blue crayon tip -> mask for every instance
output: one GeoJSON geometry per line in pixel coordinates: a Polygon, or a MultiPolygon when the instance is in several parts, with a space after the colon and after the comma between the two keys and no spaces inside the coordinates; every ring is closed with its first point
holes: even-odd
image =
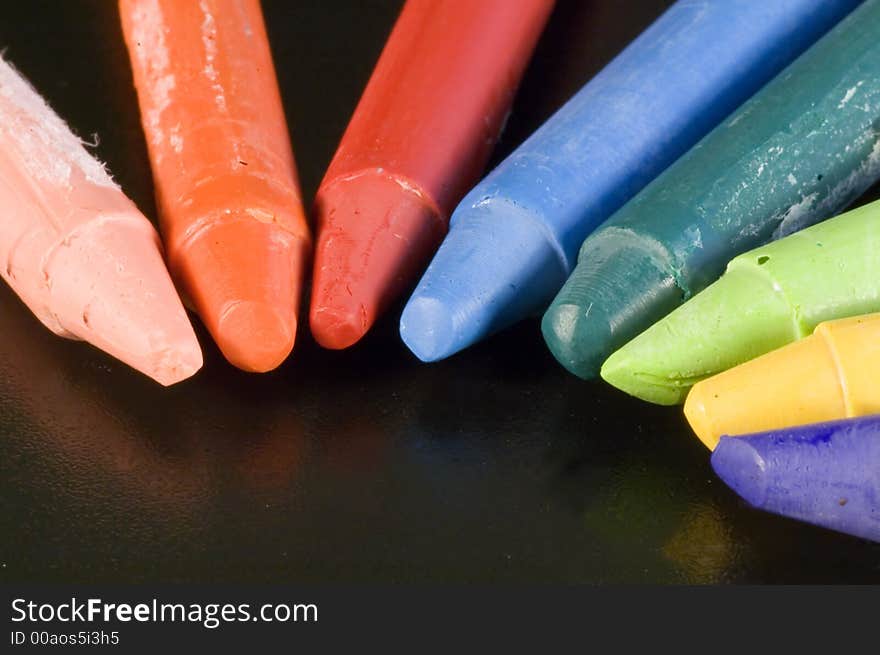
{"type": "Polygon", "coordinates": [[[471,206],[463,207],[453,215],[450,231],[405,307],[400,322],[400,334],[407,347],[422,361],[429,362],[441,360],[516,322],[524,316],[537,314],[544,309],[567,276],[570,269],[561,251],[539,219],[520,207],[500,198],[487,198],[471,206]]]}
{"type": "Polygon", "coordinates": [[[752,506],[766,511],[874,541],[880,541],[880,415],[803,426],[745,436],[722,437],[711,458],[712,467],[723,481],[752,506]]]}
{"type": "Polygon", "coordinates": [[[400,323],[400,334],[407,347],[421,360],[425,362],[438,361],[461,349],[456,347],[456,336],[462,332],[461,325],[456,326],[452,311],[443,300],[427,295],[421,295],[410,299],[403,312],[400,323]]]}

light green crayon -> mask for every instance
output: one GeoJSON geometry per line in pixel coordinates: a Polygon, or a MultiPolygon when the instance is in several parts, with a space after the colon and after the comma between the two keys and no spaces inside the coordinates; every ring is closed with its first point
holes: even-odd
{"type": "Polygon", "coordinates": [[[880,311],[880,200],[733,258],[721,278],[611,355],[600,370],[603,379],[632,395],[654,403],[671,405],[683,402],[692,384],[811,334],[820,322],[880,311]]]}

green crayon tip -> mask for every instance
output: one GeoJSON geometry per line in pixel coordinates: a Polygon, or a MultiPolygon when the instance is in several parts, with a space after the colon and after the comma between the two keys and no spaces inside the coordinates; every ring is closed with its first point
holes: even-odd
{"type": "Polygon", "coordinates": [[[682,403],[692,385],[715,372],[725,369],[781,346],[802,335],[795,326],[792,309],[782,293],[774,289],[773,280],[764,275],[759,267],[742,267],[731,270],[715,283],[611,355],[601,368],[601,375],[607,382],[631,395],[653,403],[671,405],[682,403]]]}
{"type": "Polygon", "coordinates": [[[609,383],[634,396],[659,404],[675,404],[683,402],[692,384],[809,335],[820,322],[880,311],[880,220],[880,200],[734,258],[724,276],[611,355],[602,367],[601,375],[609,383]]]}

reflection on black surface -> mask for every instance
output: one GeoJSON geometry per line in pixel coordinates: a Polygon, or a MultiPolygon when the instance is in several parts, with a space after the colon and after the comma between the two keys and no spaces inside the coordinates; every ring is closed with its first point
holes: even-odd
{"type": "MultiPolygon", "coordinates": [[[[0,298],[0,581],[478,581],[521,580],[576,582],[880,582],[880,546],[751,511],[713,477],[704,447],[690,434],[679,409],[647,406],[600,383],[580,381],[561,370],[543,346],[536,320],[524,324],[444,363],[422,366],[399,344],[396,307],[358,346],[346,352],[321,352],[304,332],[290,361],[274,373],[255,377],[230,368],[200,329],[206,365],[194,379],[166,390],[85,345],[62,340],[45,331],[5,286],[0,298]]],[[[103,0],[36,1],[5,6],[0,43],[81,135],[100,133],[98,152],[141,208],[152,214],[152,191],[134,95],[113,5],[103,0]]],[[[294,3],[263,1],[307,199],[321,178],[401,2],[369,3],[294,3]]],[[[669,2],[630,3],[563,1],[527,74],[498,156],[514,145],[669,2]]]]}
{"type": "Polygon", "coordinates": [[[363,349],[327,355],[305,339],[297,361],[272,375],[255,377],[228,368],[210,347],[205,375],[167,391],[84,345],[60,340],[39,327],[9,291],[0,292],[0,425],[0,530],[17,538],[0,546],[3,576],[10,579],[69,580],[497,580],[512,579],[609,582],[668,582],[877,580],[878,546],[748,511],[712,476],[704,448],[688,433],[679,412],[642,406],[601,385],[586,384],[558,370],[532,339],[536,324],[527,324],[464,357],[427,368],[394,353],[394,324],[385,320],[363,349]]]}
{"type": "Polygon", "coordinates": [[[663,548],[663,553],[676,567],[680,569],[685,580],[690,583],[716,583],[726,581],[730,576],[732,564],[738,562],[737,544],[733,540],[732,530],[717,507],[710,503],[697,502],[688,511],[685,523],[667,540],[663,548]]]}
{"type": "Polygon", "coordinates": [[[25,466],[31,466],[28,485],[78,496],[78,502],[99,502],[108,513],[123,515],[134,506],[157,513],[156,519],[184,526],[198,524],[207,503],[225,486],[264,492],[289,487],[304,453],[303,429],[294,412],[253,411],[259,403],[242,403],[240,397],[214,389],[209,396],[192,386],[193,393],[172,393],[129,371],[86,345],[59,339],[38,325],[9,290],[3,288],[0,333],[6,337],[0,348],[0,393],[5,445],[22,453],[25,466]]]}
{"type": "Polygon", "coordinates": [[[131,495],[164,496],[185,499],[185,503],[169,502],[169,509],[183,509],[199,496],[198,489],[204,486],[196,470],[179,465],[187,458],[189,448],[173,416],[165,415],[159,419],[164,430],[153,435],[143,429],[143,418],[136,415],[139,404],[131,414],[125,405],[116,406],[113,398],[119,387],[102,389],[98,378],[107,377],[108,369],[96,360],[88,361],[94,351],[84,344],[60,340],[40,326],[7,288],[3,286],[0,331],[5,337],[0,349],[0,365],[4,434],[7,444],[28,454],[26,464],[34,467],[29,480],[36,488],[61,486],[65,493],[83,493],[106,496],[108,500],[131,495]],[[85,349],[89,351],[80,362],[72,357],[85,349]]]}

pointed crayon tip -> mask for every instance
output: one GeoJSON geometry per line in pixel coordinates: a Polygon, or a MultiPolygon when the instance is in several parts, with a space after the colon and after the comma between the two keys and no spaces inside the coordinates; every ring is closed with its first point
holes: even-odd
{"type": "Polygon", "coordinates": [[[755,508],[874,541],[880,541],[880,524],[877,520],[880,504],[877,488],[876,462],[880,452],[880,415],[815,423],[734,437],[722,437],[711,458],[712,467],[723,482],[755,508]]]}
{"type": "Polygon", "coordinates": [[[438,299],[425,296],[411,298],[405,308],[400,323],[400,335],[406,346],[423,362],[433,362],[442,359],[456,350],[455,339],[457,332],[453,316],[447,307],[438,299]],[[410,326],[417,326],[417,329],[410,329],[410,326]]]}
{"type": "Polygon", "coordinates": [[[320,189],[316,203],[319,237],[316,251],[310,317],[311,330],[317,342],[325,348],[344,349],[359,341],[372,326],[377,318],[411,282],[442,238],[445,226],[438,210],[423,192],[411,184],[386,173],[372,171],[353,177],[346,177],[320,189]]]}
{"type": "Polygon", "coordinates": [[[630,395],[645,401],[661,405],[678,405],[684,402],[692,383],[689,379],[676,374],[666,375],[653,373],[643,359],[638,359],[637,348],[629,349],[625,347],[613,353],[602,365],[600,375],[606,382],[630,395]]]}
{"type": "Polygon", "coordinates": [[[254,372],[265,372],[278,367],[287,357],[294,346],[297,324],[296,317],[291,315],[288,309],[282,309],[260,301],[236,300],[228,303],[221,314],[214,332],[214,338],[227,360],[241,369],[254,372]]]}
{"type": "Polygon", "coordinates": [[[601,374],[606,381],[629,394],[650,402],[669,405],[683,402],[690,388],[699,381],[770,351],[805,335],[799,329],[792,307],[763,269],[752,262],[738,258],[721,278],[612,354],[602,367],[601,374]]]}
{"type": "Polygon", "coordinates": [[[294,345],[297,325],[297,309],[304,263],[307,257],[308,243],[276,224],[260,221],[247,214],[218,221],[194,237],[172,264],[178,279],[187,292],[206,327],[228,361],[237,367],[250,372],[266,372],[279,366],[289,355],[294,345]]]}
{"type": "Polygon", "coordinates": [[[363,303],[352,298],[346,307],[338,303],[335,307],[320,307],[311,309],[309,318],[311,331],[315,341],[324,348],[334,350],[340,350],[350,347],[362,339],[373,324],[376,316],[375,312],[369,312],[363,303]]]}
{"type": "Polygon", "coordinates": [[[720,437],[717,433],[713,422],[711,409],[712,405],[711,398],[706,395],[711,393],[705,384],[697,384],[689,391],[684,404],[684,413],[687,420],[696,435],[710,450],[714,450],[720,437]]]}
{"type": "Polygon", "coordinates": [[[691,389],[684,407],[685,415],[699,438],[712,450],[722,435],[740,435],[820,422],[857,414],[871,414],[879,411],[873,384],[864,382],[877,368],[872,361],[874,332],[880,325],[880,319],[873,330],[870,317],[855,317],[820,324],[813,334],[699,382],[691,389]],[[857,377],[852,377],[849,371],[855,371],[857,377]]]}
{"type": "Polygon", "coordinates": [[[581,378],[592,379],[598,375],[603,362],[616,349],[668,312],[681,301],[681,293],[671,274],[668,262],[656,245],[646,244],[632,233],[612,229],[590,236],[582,247],[577,266],[556,297],[542,319],[542,331],[549,349],[564,367],[581,378]]]}
{"type": "Polygon", "coordinates": [[[64,331],[94,345],[166,386],[189,378],[202,367],[202,354],[194,332],[162,259],[158,235],[149,223],[133,210],[131,215],[116,215],[97,218],[67,238],[46,262],[45,273],[50,280],[52,314],[64,331]]]}
{"type": "Polygon", "coordinates": [[[193,376],[203,365],[202,353],[193,334],[192,340],[188,339],[169,340],[164,347],[160,346],[160,355],[151,359],[151,364],[144,371],[155,380],[164,386],[170,386],[193,376]]]}
{"type": "Polygon", "coordinates": [[[601,317],[594,314],[595,304],[584,307],[576,303],[554,302],[544,315],[541,324],[542,334],[549,349],[559,363],[571,373],[584,379],[591,379],[599,368],[607,354],[607,344],[611,338],[610,322],[607,317],[601,317]]]}
{"type": "Polygon", "coordinates": [[[401,336],[408,347],[423,361],[436,361],[451,356],[492,334],[542,310],[565,279],[568,269],[558,249],[548,242],[548,233],[539,220],[522,208],[500,198],[490,198],[460,210],[454,215],[450,231],[405,307],[400,322],[401,336]]]}
{"type": "Polygon", "coordinates": [[[734,491],[751,505],[757,508],[762,508],[766,502],[768,480],[766,463],[749,438],[740,437],[722,437],[711,457],[711,465],[718,476],[734,491]]]}

